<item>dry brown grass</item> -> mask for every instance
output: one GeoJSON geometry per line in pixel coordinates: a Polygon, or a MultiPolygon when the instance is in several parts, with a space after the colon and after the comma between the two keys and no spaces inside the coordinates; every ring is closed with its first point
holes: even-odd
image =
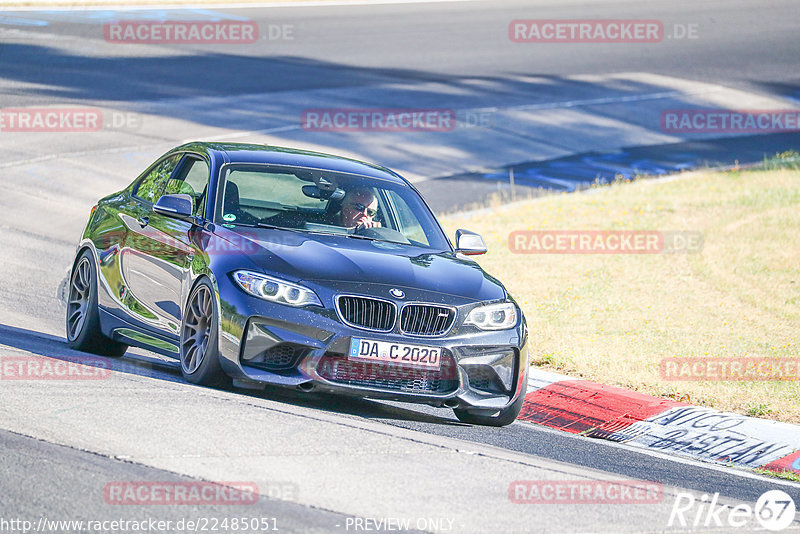
{"type": "Polygon", "coordinates": [[[442,221],[451,236],[456,228],[468,228],[483,234],[490,252],[478,260],[485,269],[502,280],[524,310],[530,333],[531,363],[552,370],[653,395],[688,400],[697,405],[800,423],[800,382],[666,381],[659,376],[659,363],[663,358],[696,357],[800,358],[800,169],[781,168],[771,170],[699,172],[670,181],[641,180],[597,188],[585,193],[553,196],[494,208],[485,212],[443,217],[442,221]],[[704,237],[702,252],[694,254],[617,255],[577,254],[514,254],[509,250],[508,237],[513,230],[674,230],[701,231],[704,237]]]}

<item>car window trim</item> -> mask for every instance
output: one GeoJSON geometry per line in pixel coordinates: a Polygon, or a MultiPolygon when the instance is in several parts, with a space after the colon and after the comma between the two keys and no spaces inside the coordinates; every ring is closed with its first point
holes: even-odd
{"type": "Polygon", "coordinates": [[[204,222],[210,219],[206,216],[208,209],[208,191],[211,187],[211,175],[212,167],[209,158],[204,154],[189,151],[185,151],[171,174],[169,180],[174,179],[173,176],[180,176],[184,169],[188,163],[188,160],[201,161],[207,165],[208,169],[208,182],[206,194],[204,199],[205,205],[204,213],[199,218],[204,222]]]}
{"type": "Polygon", "coordinates": [[[166,154],[149,167],[141,174],[134,181],[131,188],[131,197],[138,201],[150,206],[154,205],[154,203],[137,195],[142,180],[154,170],[159,165],[165,161],[177,155],[181,155],[181,157],[176,164],[175,168],[164,183],[164,187],[176,170],[180,168],[180,164],[184,155],[187,152],[182,151],[166,154]]]}
{"type": "Polygon", "coordinates": [[[386,214],[384,214],[385,219],[388,216],[391,220],[393,227],[402,233],[400,222],[396,212],[396,208],[390,196],[386,190],[381,190],[378,192],[385,207],[386,214]]]}
{"type": "MultiPolygon", "coordinates": [[[[216,193],[217,197],[224,194],[224,183],[228,181],[224,174],[229,166],[246,166],[303,170],[328,172],[386,182],[394,185],[398,185],[398,181],[385,178],[372,176],[360,173],[355,173],[330,169],[297,165],[267,163],[259,162],[226,162],[219,167],[216,193]]],[[[217,207],[215,206],[212,222],[216,222],[218,213],[217,207]]],[[[411,186],[407,181],[401,180],[400,185],[411,186]]],[[[423,203],[430,212],[430,209],[422,198],[423,203]]],[[[414,190],[419,196],[419,191],[414,190]]],[[[429,213],[433,216],[433,212],[429,213]]],[[[215,198],[215,205],[217,203],[215,198]]]]}
{"type": "Polygon", "coordinates": [[[436,216],[425,199],[414,185],[404,178],[398,176],[393,179],[373,176],[361,173],[356,173],[323,168],[289,164],[258,162],[234,162],[226,161],[220,165],[216,173],[216,183],[214,205],[212,216],[210,222],[214,224],[224,224],[224,222],[217,222],[221,215],[221,206],[218,201],[224,195],[224,186],[227,181],[225,173],[230,166],[246,166],[317,171],[323,171],[380,181],[395,185],[399,185],[411,188],[416,194],[427,211],[432,223],[440,232],[445,244],[450,247],[450,252],[455,252],[455,247],[436,216]]]}

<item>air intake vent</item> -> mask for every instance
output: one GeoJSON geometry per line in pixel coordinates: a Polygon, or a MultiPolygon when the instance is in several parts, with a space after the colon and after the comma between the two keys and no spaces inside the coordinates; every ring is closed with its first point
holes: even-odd
{"type": "Polygon", "coordinates": [[[390,302],[371,298],[351,296],[340,296],[337,300],[337,309],[342,320],[351,326],[377,331],[389,332],[393,329],[396,318],[396,309],[394,304],[390,302]]]}
{"type": "Polygon", "coordinates": [[[286,370],[295,367],[300,359],[308,353],[308,348],[302,346],[289,343],[280,343],[248,359],[242,360],[245,365],[257,367],[272,371],[286,370]]]}
{"type": "Polygon", "coordinates": [[[340,354],[326,353],[317,365],[317,370],[321,377],[327,380],[345,385],[406,393],[425,394],[447,394],[457,390],[459,383],[457,365],[454,358],[445,350],[442,354],[442,364],[440,370],[427,370],[404,367],[392,363],[352,361],[340,354]]]}
{"type": "Polygon", "coordinates": [[[454,309],[440,306],[416,304],[409,304],[402,309],[401,316],[401,329],[403,333],[412,335],[429,336],[434,336],[441,335],[447,332],[453,324],[456,314],[454,309]]]}

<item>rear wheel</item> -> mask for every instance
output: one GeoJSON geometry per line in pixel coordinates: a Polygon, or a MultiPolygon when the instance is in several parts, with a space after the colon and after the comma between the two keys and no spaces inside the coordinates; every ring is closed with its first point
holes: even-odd
{"type": "Polygon", "coordinates": [[[93,256],[89,250],[85,250],[80,256],[73,269],[70,277],[66,317],[66,330],[68,345],[73,349],[107,356],[118,357],[123,355],[128,347],[124,344],[111,339],[103,334],[100,327],[97,292],[97,274],[93,256]]]}
{"type": "Polygon", "coordinates": [[[223,385],[229,380],[219,365],[218,334],[219,319],[214,300],[213,288],[207,280],[203,279],[196,286],[191,293],[184,311],[181,328],[180,349],[180,358],[182,373],[186,380],[199,385],[218,387],[223,385]]]}
{"type": "Polygon", "coordinates": [[[523,382],[519,396],[515,402],[502,410],[496,415],[491,416],[475,414],[462,409],[454,409],[454,413],[461,422],[478,425],[499,427],[509,425],[515,421],[521,410],[524,402],[527,389],[527,382],[523,382]]]}

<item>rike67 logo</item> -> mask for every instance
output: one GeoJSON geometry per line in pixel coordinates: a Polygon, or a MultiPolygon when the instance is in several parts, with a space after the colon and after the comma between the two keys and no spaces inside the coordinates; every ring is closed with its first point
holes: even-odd
{"type": "Polygon", "coordinates": [[[718,503],[719,492],[712,495],[704,494],[698,498],[691,493],[685,492],[677,493],[668,522],[668,527],[688,527],[694,530],[724,527],[730,529],[752,527],[754,519],[762,529],[773,532],[777,532],[788,528],[795,519],[796,505],[791,496],[780,490],[770,490],[760,496],[754,507],[746,504],[740,504],[731,508],[718,503]]]}

